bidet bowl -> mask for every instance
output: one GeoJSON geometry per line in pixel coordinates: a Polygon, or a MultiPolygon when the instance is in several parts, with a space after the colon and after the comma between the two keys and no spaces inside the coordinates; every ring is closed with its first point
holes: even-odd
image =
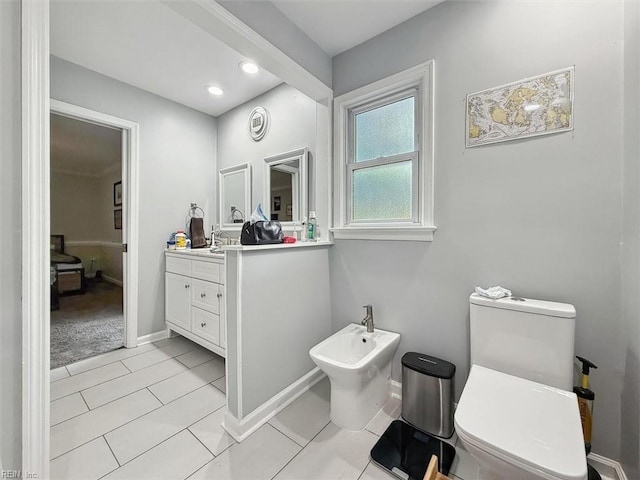
{"type": "Polygon", "coordinates": [[[361,371],[387,362],[393,355],[398,346],[401,337],[397,333],[376,329],[371,333],[367,333],[366,327],[354,323],[349,325],[321,342],[310,350],[310,356],[320,368],[324,366],[353,371],[361,371]]]}
{"type": "Polygon", "coordinates": [[[315,364],[328,375],[331,385],[331,419],[336,425],[349,430],[361,430],[387,400],[392,358],[399,345],[400,334],[377,329],[368,334],[365,326],[350,324],[312,348],[309,353],[315,364]]]}

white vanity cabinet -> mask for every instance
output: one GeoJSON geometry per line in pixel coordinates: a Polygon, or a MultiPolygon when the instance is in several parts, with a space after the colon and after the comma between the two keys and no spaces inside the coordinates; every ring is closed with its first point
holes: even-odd
{"type": "Polygon", "coordinates": [[[166,256],[165,285],[165,318],[168,329],[186,337],[219,355],[225,357],[226,339],[224,296],[224,256],[205,254],[207,253],[175,252],[167,251],[166,256]]]}

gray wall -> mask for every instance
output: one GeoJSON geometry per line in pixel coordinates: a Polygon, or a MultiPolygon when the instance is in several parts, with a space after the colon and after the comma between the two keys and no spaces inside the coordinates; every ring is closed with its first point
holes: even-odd
{"type": "Polygon", "coordinates": [[[0,163],[2,171],[0,178],[0,222],[4,227],[3,253],[0,257],[0,303],[1,307],[0,350],[0,462],[4,469],[21,469],[21,382],[22,370],[21,365],[22,347],[21,292],[21,115],[20,1],[0,1],[0,163]]]}
{"type": "Polygon", "coordinates": [[[100,192],[101,178],[57,172],[55,170],[51,172],[50,183],[51,189],[50,200],[51,234],[65,234],[65,241],[96,240],[104,240],[106,234],[103,220],[102,195],[96,193],[100,192]]]}
{"type": "MultiPolygon", "coordinates": [[[[261,201],[265,206],[268,199],[264,191],[264,158],[308,146],[312,158],[318,160],[312,166],[320,182],[326,183],[326,174],[322,173],[326,165],[326,158],[318,159],[317,150],[317,103],[296,89],[285,84],[281,85],[218,117],[218,146],[217,153],[218,169],[224,168],[247,162],[252,164],[252,209],[261,201]],[[270,125],[266,136],[259,142],[253,141],[248,133],[248,115],[255,106],[262,106],[268,110],[270,117],[270,125]]],[[[326,208],[318,213],[321,227],[326,228],[326,208]]],[[[312,198],[310,209],[315,203],[312,198]]],[[[320,207],[325,207],[324,202],[320,207]]]]}
{"type": "Polygon", "coordinates": [[[428,60],[435,59],[435,217],[438,230],[432,243],[340,241],[331,250],[331,269],[333,330],[363,317],[363,304],[373,303],[377,326],[402,333],[401,345],[394,361],[393,378],[400,381],[400,356],[412,349],[444,358],[457,364],[456,398],[460,394],[468,372],[469,311],[468,297],[475,285],[501,285],[511,288],[516,295],[573,303],[577,309],[576,352],[593,360],[600,368],[591,375],[596,397],[593,451],[617,459],[620,454],[620,403],[624,355],[622,346],[620,248],[622,226],[621,197],[622,161],[622,3],[602,2],[455,2],[446,2],[334,58],[333,84],[336,96],[428,60]],[[575,64],[575,131],[464,150],[464,104],[465,94],[575,64]]]}
{"type": "Polygon", "coordinates": [[[184,228],[190,202],[196,202],[206,211],[205,226],[215,218],[216,126],[215,118],[137,88],[52,56],[51,61],[51,94],[53,98],[136,122],[140,125],[139,194],[139,237],[138,336],[164,330],[164,251],[170,232],[184,228]]]}
{"type": "Polygon", "coordinates": [[[640,88],[640,2],[626,2],[624,9],[624,120],[623,233],[622,262],[622,314],[624,325],[624,337],[626,341],[622,348],[625,355],[625,361],[622,382],[623,387],[621,401],[621,460],[628,478],[640,478],[640,282],[640,88]]]}
{"type": "Polygon", "coordinates": [[[114,228],[114,216],[113,193],[114,183],[122,179],[120,165],[98,177],[71,174],[52,169],[50,185],[51,230],[52,234],[65,234],[65,249],[67,253],[80,257],[85,267],[87,275],[92,277],[99,269],[105,278],[122,281],[123,275],[121,244],[123,230],[114,228]],[[92,259],[96,260],[92,266],[92,259]]]}
{"type": "Polygon", "coordinates": [[[314,369],[315,365],[308,354],[312,347],[331,335],[328,247],[308,248],[276,249],[267,252],[246,251],[241,253],[241,291],[242,381],[243,414],[244,418],[265,402],[314,369]]]}

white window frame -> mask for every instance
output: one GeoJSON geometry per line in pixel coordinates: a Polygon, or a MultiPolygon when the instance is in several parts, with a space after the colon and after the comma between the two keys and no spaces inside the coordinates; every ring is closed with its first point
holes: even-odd
{"type": "Polygon", "coordinates": [[[424,241],[432,241],[435,230],[434,215],[434,61],[432,60],[335,98],[334,103],[334,225],[331,231],[336,239],[424,241]],[[412,88],[417,88],[416,103],[417,151],[376,160],[355,163],[351,161],[352,155],[350,141],[353,126],[351,122],[353,113],[358,113],[366,106],[387,104],[394,94],[406,93],[412,88]],[[413,221],[350,222],[351,190],[349,180],[353,171],[363,165],[372,166],[377,163],[387,164],[410,159],[414,162],[412,179],[414,188],[413,193],[413,221]]]}

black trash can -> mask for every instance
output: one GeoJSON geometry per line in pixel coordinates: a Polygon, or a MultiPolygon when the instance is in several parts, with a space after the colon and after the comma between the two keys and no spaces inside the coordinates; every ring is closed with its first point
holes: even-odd
{"type": "Polygon", "coordinates": [[[408,423],[422,431],[439,437],[450,438],[454,432],[453,409],[455,365],[447,361],[415,352],[408,352],[402,358],[402,418],[408,423]]]}

